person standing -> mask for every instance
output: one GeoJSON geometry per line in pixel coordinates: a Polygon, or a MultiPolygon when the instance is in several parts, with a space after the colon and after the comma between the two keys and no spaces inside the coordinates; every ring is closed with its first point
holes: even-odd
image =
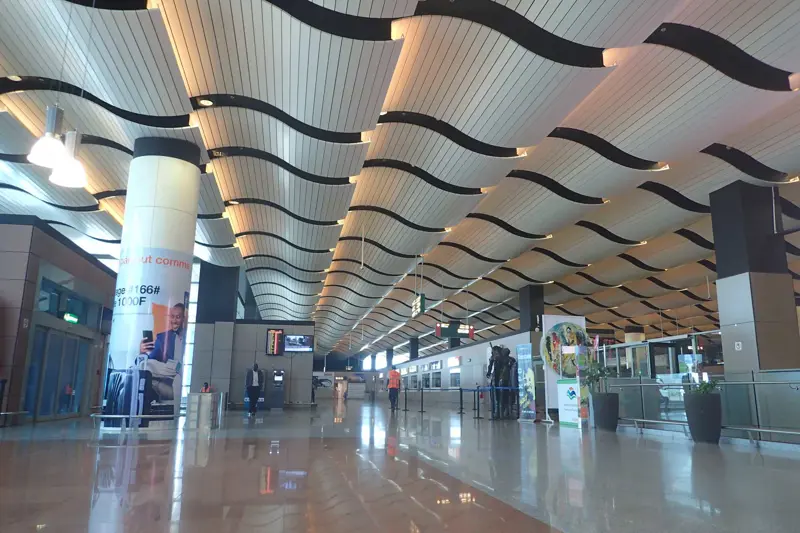
{"type": "Polygon", "coordinates": [[[401,374],[395,369],[397,368],[393,366],[389,373],[388,378],[388,387],[390,403],[392,410],[396,410],[399,396],[400,385],[401,379],[401,374]]]}
{"type": "Polygon", "coordinates": [[[264,387],[264,376],[263,371],[259,370],[258,364],[254,364],[252,369],[248,369],[246,377],[246,388],[249,401],[249,416],[255,416],[257,409],[257,405],[262,391],[264,387]]]}

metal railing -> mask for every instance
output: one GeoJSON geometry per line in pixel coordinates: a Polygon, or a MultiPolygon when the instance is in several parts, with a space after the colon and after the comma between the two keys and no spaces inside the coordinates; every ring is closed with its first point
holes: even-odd
{"type": "Polygon", "coordinates": [[[0,428],[7,427],[8,423],[8,416],[20,416],[29,414],[28,411],[10,411],[8,412],[0,412],[0,416],[3,422],[0,424],[0,428]]]}
{"type": "MultiPolygon", "coordinates": [[[[723,428],[725,436],[742,437],[746,435],[750,441],[770,440],[795,443],[800,443],[800,379],[777,380],[768,378],[763,381],[744,381],[740,380],[718,381],[723,408],[723,428]]],[[[668,383],[658,382],[620,383],[627,380],[616,378],[609,381],[607,391],[620,393],[620,421],[632,423],[639,432],[648,427],[661,429],[680,428],[685,434],[689,428],[683,404],[683,394],[692,390],[698,385],[694,382],[668,383]]],[[[753,378],[764,374],[753,374],[753,378]]]]}
{"type": "Polygon", "coordinates": [[[130,420],[148,420],[172,422],[176,421],[181,415],[176,416],[164,415],[113,415],[98,413],[94,413],[89,415],[92,420],[94,429],[97,427],[97,420],[114,419],[125,420],[129,422],[125,425],[121,425],[118,427],[123,428],[127,427],[136,429],[139,425],[131,425],[130,420]]]}

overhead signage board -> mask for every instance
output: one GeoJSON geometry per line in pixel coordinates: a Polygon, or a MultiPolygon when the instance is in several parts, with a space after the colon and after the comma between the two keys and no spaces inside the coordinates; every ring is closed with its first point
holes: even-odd
{"type": "Polygon", "coordinates": [[[448,323],[437,323],[435,331],[436,336],[442,338],[467,338],[474,339],[474,326],[472,326],[458,322],[452,322],[448,323]]]}
{"type": "Polygon", "coordinates": [[[414,300],[412,304],[411,311],[411,318],[415,318],[420,315],[425,313],[426,309],[426,299],[424,294],[420,292],[414,300]]]}

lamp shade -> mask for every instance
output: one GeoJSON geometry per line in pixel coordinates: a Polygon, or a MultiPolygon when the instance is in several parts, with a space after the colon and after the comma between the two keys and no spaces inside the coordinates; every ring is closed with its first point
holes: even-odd
{"type": "Polygon", "coordinates": [[[72,157],[64,157],[61,161],[53,170],[49,179],[51,183],[64,187],[71,188],[85,188],[88,184],[86,172],[81,162],[72,157]]]}
{"type": "Polygon", "coordinates": [[[48,132],[36,141],[26,159],[31,163],[46,168],[55,168],[67,155],[67,151],[65,145],[51,133],[48,132]]]}

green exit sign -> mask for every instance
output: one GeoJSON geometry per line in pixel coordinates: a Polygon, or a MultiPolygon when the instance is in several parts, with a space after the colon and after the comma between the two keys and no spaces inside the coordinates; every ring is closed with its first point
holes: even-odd
{"type": "Polygon", "coordinates": [[[63,318],[66,322],[73,324],[77,324],[79,321],[79,319],[77,315],[70,313],[64,313],[63,318]]]}

